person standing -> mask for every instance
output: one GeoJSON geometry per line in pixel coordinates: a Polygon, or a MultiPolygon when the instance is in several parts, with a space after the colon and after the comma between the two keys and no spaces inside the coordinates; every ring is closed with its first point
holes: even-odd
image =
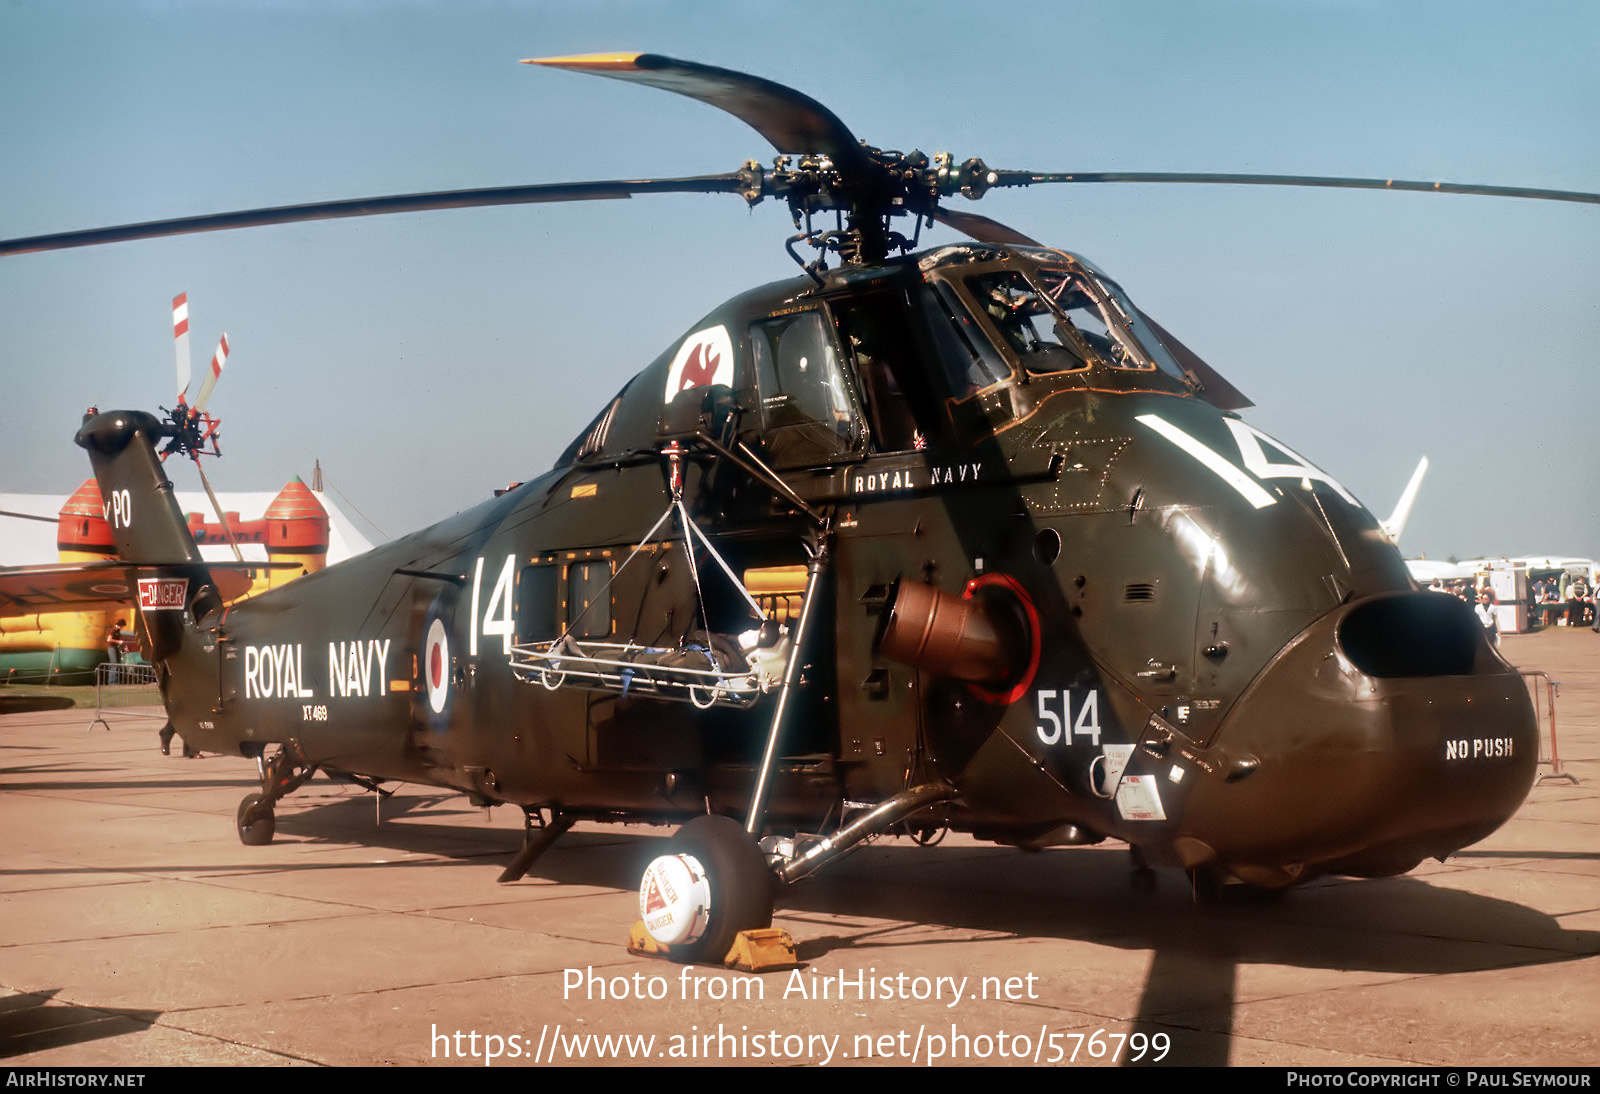
{"type": "Polygon", "coordinates": [[[1589,601],[1589,588],[1583,576],[1578,574],[1567,588],[1567,626],[1576,628],[1583,622],[1589,601]]]}
{"type": "Polygon", "coordinates": [[[120,684],[122,675],[120,667],[123,661],[125,631],[124,633],[125,620],[119,619],[111,626],[106,643],[106,663],[111,666],[106,673],[106,684],[120,684]]]}
{"type": "Polygon", "coordinates": [[[1483,588],[1478,591],[1477,605],[1474,610],[1492,646],[1498,647],[1500,643],[1496,607],[1489,589],[1483,588]]]}

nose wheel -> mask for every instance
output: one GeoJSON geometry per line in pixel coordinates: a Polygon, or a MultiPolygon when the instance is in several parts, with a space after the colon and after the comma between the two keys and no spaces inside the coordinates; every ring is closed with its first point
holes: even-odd
{"type": "Polygon", "coordinates": [[[677,831],[671,842],[671,851],[651,861],[640,882],[639,901],[642,924],[652,939],[667,950],[672,959],[683,962],[721,961],[732,947],[738,932],[765,928],[771,925],[776,880],[757,844],[737,821],[725,816],[709,815],[695,818],[677,831]]]}

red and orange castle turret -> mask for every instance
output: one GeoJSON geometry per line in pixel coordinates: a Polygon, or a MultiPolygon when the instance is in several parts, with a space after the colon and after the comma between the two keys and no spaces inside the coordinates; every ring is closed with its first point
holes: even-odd
{"type": "Polygon", "coordinates": [[[83,483],[59,511],[57,542],[60,561],[64,563],[101,561],[115,556],[115,547],[110,527],[105,519],[103,502],[96,480],[91,477],[83,483]]]}
{"type": "MultiPolygon", "coordinates": [[[[71,680],[92,679],[93,667],[108,659],[108,647],[115,624],[122,619],[125,633],[133,634],[134,606],[126,604],[105,611],[43,612],[0,620],[0,654],[4,655],[5,667],[19,674],[71,680]]],[[[60,509],[57,522],[57,553],[61,563],[78,564],[104,561],[116,556],[112,533],[104,515],[101,497],[96,480],[89,477],[60,509]]]]}
{"type": "MultiPolygon", "coordinates": [[[[54,612],[0,619],[0,674],[38,675],[58,679],[92,676],[94,666],[108,659],[107,646],[116,622],[124,621],[123,630],[131,636],[138,633],[132,604],[107,611],[54,612]]],[[[277,494],[260,519],[245,521],[236,511],[224,514],[235,543],[264,545],[268,562],[296,562],[296,567],[257,570],[248,596],[260,593],[325,567],[331,534],[327,509],[298,476],[277,494]]],[[[88,478],[59,511],[57,541],[59,560],[64,563],[85,563],[115,558],[115,546],[96,480],[88,478]]],[[[190,512],[187,517],[190,530],[201,547],[229,544],[222,523],[208,523],[202,513],[190,512]]]]}
{"type": "Polygon", "coordinates": [[[192,512],[187,515],[190,530],[199,545],[227,544],[229,530],[238,545],[259,544],[265,546],[269,562],[297,562],[298,568],[264,570],[259,573],[248,595],[254,595],[325,567],[329,542],[329,518],[321,502],[298,476],[281,490],[258,520],[244,521],[237,512],[226,512],[227,529],[219,523],[208,523],[203,514],[192,512]]]}

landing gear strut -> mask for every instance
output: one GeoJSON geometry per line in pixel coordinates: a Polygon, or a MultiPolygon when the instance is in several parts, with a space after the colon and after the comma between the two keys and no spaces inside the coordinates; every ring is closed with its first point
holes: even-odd
{"type": "Polygon", "coordinates": [[[264,754],[257,756],[258,769],[262,780],[262,792],[248,794],[241,800],[236,815],[236,828],[241,842],[247,846],[262,846],[271,842],[275,833],[275,802],[297,789],[317,771],[316,765],[308,763],[297,745],[292,741],[280,746],[269,761],[264,754]]]}
{"type": "Polygon", "coordinates": [[[535,861],[552,846],[574,824],[574,819],[552,808],[550,822],[544,822],[542,810],[525,807],[525,831],[523,845],[516,856],[496,880],[501,883],[514,882],[524,877],[535,861]]]}

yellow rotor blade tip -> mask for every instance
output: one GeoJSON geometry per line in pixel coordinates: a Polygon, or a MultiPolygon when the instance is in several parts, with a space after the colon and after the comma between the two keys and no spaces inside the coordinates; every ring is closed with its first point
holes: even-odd
{"type": "Polygon", "coordinates": [[[575,69],[601,70],[634,68],[636,60],[641,55],[638,51],[629,53],[599,53],[535,59],[525,59],[521,63],[534,64],[575,69]]]}

